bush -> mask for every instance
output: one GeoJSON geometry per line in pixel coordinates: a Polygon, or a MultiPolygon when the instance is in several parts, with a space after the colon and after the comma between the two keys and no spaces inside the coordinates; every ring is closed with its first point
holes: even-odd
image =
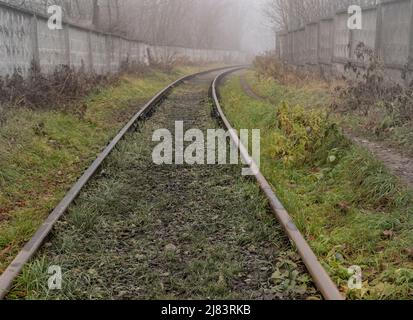
{"type": "Polygon", "coordinates": [[[282,103],[277,109],[277,127],[281,133],[277,135],[277,143],[274,144],[273,156],[282,158],[285,164],[290,164],[299,165],[316,161],[324,163],[328,161],[335,162],[337,156],[335,151],[344,144],[346,140],[341,134],[335,124],[329,121],[327,112],[320,109],[314,110],[309,110],[299,106],[291,107],[286,103],[282,103]]]}
{"type": "Polygon", "coordinates": [[[4,104],[12,106],[23,106],[32,109],[42,109],[51,107],[63,109],[74,100],[86,95],[98,85],[110,82],[111,76],[102,76],[94,74],[88,74],[82,69],[78,71],[66,65],[57,66],[53,73],[47,75],[40,72],[40,70],[33,63],[28,77],[24,79],[20,72],[15,71],[13,75],[0,78],[0,104],[4,104]]]}
{"type": "MultiPolygon", "coordinates": [[[[378,134],[382,131],[396,125],[402,125],[413,120],[413,83],[407,86],[385,80],[385,67],[383,61],[375,54],[373,50],[367,47],[363,43],[359,43],[356,48],[355,53],[358,61],[347,63],[345,67],[345,73],[343,77],[345,84],[336,88],[335,93],[336,98],[332,106],[335,111],[342,112],[353,112],[367,117],[373,111],[381,114],[381,120],[375,124],[375,130],[378,134]]],[[[402,78],[405,79],[406,73],[402,71],[402,78]]]]}
{"type": "Polygon", "coordinates": [[[308,83],[311,80],[315,80],[316,78],[313,73],[306,72],[305,70],[300,70],[279,60],[277,56],[273,53],[269,52],[256,58],[253,64],[255,69],[261,77],[274,79],[281,84],[286,85],[297,85],[301,86],[308,83]]]}
{"type": "Polygon", "coordinates": [[[44,109],[57,108],[63,111],[70,106],[72,112],[78,113],[73,108],[73,102],[89,94],[99,86],[114,83],[120,74],[129,73],[142,73],[147,72],[147,67],[141,64],[135,64],[127,60],[122,62],[119,73],[115,74],[98,75],[94,73],[85,72],[83,67],[78,70],[66,65],[60,65],[50,74],[44,74],[33,62],[27,77],[23,77],[21,72],[16,70],[12,76],[0,77],[0,104],[3,110],[6,106],[11,107],[25,107],[31,109],[44,109]]]}

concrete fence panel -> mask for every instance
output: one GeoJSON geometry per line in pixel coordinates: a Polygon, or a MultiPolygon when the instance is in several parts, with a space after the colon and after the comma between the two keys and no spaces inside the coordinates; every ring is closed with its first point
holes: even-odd
{"type": "Polygon", "coordinates": [[[90,57],[89,52],[89,44],[88,33],[81,29],[73,26],[69,26],[70,44],[70,65],[79,71],[82,67],[86,71],[88,71],[91,65],[90,57]]]}
{"type": "Polygon", "coordinates": [[[95,30],[64,22],[62,30],[50,30],[47,24],[49,17],[26,10],[14,7],[0,0],[0,76],[10,75],[17,71],[23,76],[27,75],[33,62],[39,66],[43,72],[50,73],[60,65],[70,65],[78,70],[82,68],[86,71],[101,74],[108,72],[114,73],[118,71],[122,62],[127,60],[131,62],[149,64],[149,51],[155,61],[160,62],[173,56],[184,56],[192,62],[234,62],[243,63],[247,62],[247,55],[242,52],[218,50],[197,49],[162,46],[152,46],[138,41],[100,32],[95,30]]]}
{"type": "Polygon", "coordinates": [[[109,71],[108,64],[108,57],[106,53],[106,36],[98,33],[92,32],[90,35],[92,59],[93,71],[99,74],[103,74],[109,71]]]}
{"type": "Polygon", "coordinates": [[[68,58],[66,54],[66,38],[64,30],[57,30],[51,33],[48,27],[46,19],[38,19],[37,22],[38,37],[39,55],[39,63],[41,68],[44,72],[49,73],[53,71],[57,65],[61,65],[70,64],[68,58]]]}
{"type": "Polygon", "coordinates": [[[351,31],[352,33],[350,45],[351,51],[351,58],[354,59],[356,58],[355,53],[356,48],[359,43],[364,43],[367,47],[371,48],[375,48],[376,43],[376,36],[377,14],[377,10],[373,9],[363,11],[362,28],[361,30],[355,30],[351,31]]]}
{"type": "Polygon", "coordinates": [[[398,1],[394,3],[387,3],[382,5],[382,19],[381,42],[382,46],[381,51],[384,62],[389,65],[394,66],[401,66],[407,63],[409,51],[410,25],[411,18],[410,5],[410,1],[398,1]]]}
{"type": "Polygon", "coordinates": [[[332,19],[330,20],[321,20],[319,24],[319,62],[323,64],[329,64],[332,62],[333,52],[333,40],[334,24],[334,20],[332,19]]]}
{"type": "Polygon", "coordinates": [[[309,24],[306,28],[306,42],[307,40],[306,49],[306,62],[310,64],[314,65],[318,64],[319,57],[318,56],[318,47],[319,27],[318,23],[312,23],[314,24],[309,24]]]}
{"type": "Polygon", "coordinates": [[[349,58],[349,49],[350,31],[347,26],[348,16],[347,14],[337,14],[334,20],[334,59],[339,60],[343,60],[349,58]]]}
{"type": "Polygon", "coordinates": [[[114,37],[109,37],[109,61],[110,71],[111,73],[115,73],[119,70],[120,64],[120,48],[121,50],[120,38],[114,37]]]}
{"type": "Polygon", "coordinates": [[[277,34],[277,48],[276,52],[280,59],[296,65],[311,64],[318,64],[326,67],[325,70],[334,70],[342,73],[344,64],[357,59],[355,51],[359,43],[363,43],[383,59],[389,78],[401,80],[401,70],[407,66],[412,72],[413,68],[413,0],[382,0],[376,5],[362,8],[362,30],[350,30],[348,26],[349,15],[346,10],[338,12],[332,17],[309,23],[305,27],[287,32],[281,32],[277,34]],[[304,38],[302,32],[305,28],[304,38]]]}
{"type": "Polygon", "coordinates": [[[34,56],[39,54],[35,52],[37,45],[37,35],[36,28],[37,26],[34,17],[17,11],[4,8],[0,8],[0,74],[11,74],[16,70],[18,70],[24,74],[26,74],[30,68],[34,56]]]}
{"type": "Polygon", "coordinates": [[[305,28],[303,28],[299,30],[296,35],[296,42],[298,50],[298,63],[299,65],[303,65],[306,64],[307,60],[307,48],[306,33],[305,28]]]}
{"type": "Polygon", "coordinates": [[[277,40],[278,40],[278,45],[277,47],[279,51],[279,54],[282,60],[284,60],[284,61],[288,59],[288,35],[286,34],[280,34],[277,40]]]}
{"type": "Polygon", "coordinates": [[[130,41],[122,38],[120,40],[120,64],[126,62],[130,57],[130,41]]]}

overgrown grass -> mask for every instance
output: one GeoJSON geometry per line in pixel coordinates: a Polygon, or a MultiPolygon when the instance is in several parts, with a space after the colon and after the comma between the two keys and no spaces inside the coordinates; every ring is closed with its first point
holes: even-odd
{"type": "Polygon", "coordinates": [[[167,165],[154,165],[151,155],[156,144],[152,140],[153,132],[162,127],[172,131],[178,118],[189,126],[205,131],[218,125],[211,117],[211,105],[204,99],[208,89],[208,80],[176,88],[149,120],[140,123],[139,130],[129,133],[105,162],[102,168],[84,189],[63,218],[56,224],[49,240],[32,261],[26,265],[7,298],[14,299],[278,299],[320,298],[298,256],[289,244],[282,230],[268,210],[268,203],[252,180],[241,177],[241,166],[167,165]],[[47,286],[47,269],[53,265],[61,266],[63,274],[62,290],[50,290],[47,286]]]}
{"type": "Polygon", "coordinates": [[[262,137],[262,171],[270,182],[303,233],[315,252],[340,288],[350,299],[407,299],[413,296],[413,267],[411,252],[413,245],[413,203],[411,193],[377,161],[368,153],[346,140],[334,124],[326,117],[326,113],[305,108],[295,107],[296,103],[311,107],[317,100],[321,104],[326,98],[315,91],[291,88],[287,89],[273,82],[259,81],[251,72],[248,77],[251,81],[255,90],[261,90],[260,94],[272,97],[270,101],[257,101],[244,94],[238,78],[232,78],[221,91],[225,111],[235,128],[260,128],[262,137]],[[363,271],[363,290],[348,290],[347,283],[349,276],[346,269],[354,264],[360,266],[363,271]],[[328,127],[321,136],[317,136],[315,128],[321,130],[318,124],[328,127]],[[317,121],[309,124],[308,118],[318,112],[317,121]],[[285,100],[287,105],[278,104],[285,100]]]}
{"type": "Polygon", "coordinates": [[[98,89],[92,94],[80,101],[79,105],[73,106],[74,113],[56,108],[48,110],[31,110],[19,108],[9,109],[0,130],[0,274],[24,243],[30,238],[46,216],[56,205],[70,187],[123,125],[140,106],[168,83],[185,74],[196,72],[198,68],[181,67],[170,74],[153,71],[143,76],[125,75],[114,85],[98,89]]]}
{"type": "Polygon", "coordinates": [[[314,107],[330,105],[331,97],[328,91],[328,85],[322,81],[311,81],[298,85],[294,84],[293,86],[286,84],[280,84],[274,85],[275,81],[271,78],[266,78],[262,76],[258,76],[256,72],[247,72],[245,77],[254,92],[258,95],[267,99],[276,104],[286,101],[293,105],[298,104],[307,107],[314,107]]]}

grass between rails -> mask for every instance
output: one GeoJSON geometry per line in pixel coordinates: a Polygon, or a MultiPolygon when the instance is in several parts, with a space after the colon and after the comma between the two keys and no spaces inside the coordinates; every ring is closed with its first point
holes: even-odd
{"type": "Polygon", "coordinates": [[[156,144],[152,140],[154,130],[167,127],[173,133],[176,119],[184,121],[185,129],[198,128],[204,132],[218,125],[211,117],[211,105],[205,100],[211,78],[199,78],[174,90],[170,97],[161,104],[151,118],[142,123],[138,131],[129,133],[105,162],[102,169],[81,193],[79,198],[69,211],[57,224],[49,241],[25,269],[8,298],[45,299],[245,299],[282,299],[318,296],[297,254],[293,251],[282,230],[268,210],[268,203],[253,181],[241,176],[240,166],[172,165],[154,165],[151,154],[156,144]],[[63,272],[63,290],[51,291],[47,288],[47,270],[50,265],[60,265],[63,272]]]}
{"type": "Polygon", "coordinates": [[[271,102],[254,100],[243,93],[238,77],[232,78],[221,91],[224,109],[235,128],[260,128],[262,136],[262,171],[270,182],[314,250],[333,278],[350,299],[410,299],[413,294],[413,264],[411,258],[413,243],[413,203],[411,193],[377,161],[367,152],[353,145],[344,138],[336,126],[329,122],[324,111],[306,109],[294,106],[300,104],[307,106],[321,105],[326,97],[317,90],[296,89],[279,86],[274,82],[260,81],[251,72],[247,78],[251,80],[252,87],[262,96],[271,96],[271,102]],[[347,268],[353,265],[359,265],[363,271],[363,290],[348,290],[347,285],[348,275],[347,268]],[[278,104],[285,100],[288,104],[278,104]]]}
{"type": "Polygon", "coordinates": [[[36,111],[19,108],[9,111],[0,129],[0,272],[1,273],[24,243],[28,241],[43,220],[62,198],[68,189],[91,163],[110,140],[140,106],[166,85],[181,76],[198,71],[199,68],[179,67],[170,75],[154,70],[143,76],[126,75],[121,77],[116,85],[100,88],[80,102],[81,108],[74,106],[74,110],[83,109],[80,115],[59,111],[53,111],[53,106],[47,111],[36,111]]]}

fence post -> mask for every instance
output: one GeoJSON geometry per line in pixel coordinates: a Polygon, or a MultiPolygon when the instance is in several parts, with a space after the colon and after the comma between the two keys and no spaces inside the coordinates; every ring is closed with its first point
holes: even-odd
{"type": "Polygon", "coordinates": [[[288,33],[288,52],[289,50],[288,57],[288,62],[291,64],[293,64],[294,57],[293,54],[293,34],[291,30],[289,30],[288,33]]]}
{"type": "Polygon", "coordinates": [[[348,42],[349,41],[348,47],[349,51],[348,54],[348,60],[350,60],[352,59],[352,55],[354,47],[353,38],[354,40],[354,30],[350,29],[349,32],[348,42]]]}
{"type": "Polygon", "coordinates": [[[317,64],[320,65],[321,59],[320,52],[321,54],[321,47],[320,49],[321,41],[321,23],[323,22],[319,21],[317,24],[317,64]]]}
{"type": "Polygon", "coordinates": [[[122,66],[122,53],[124,49],[123,47],[123,43],[122,38],[118,37],[119,41],[118,62],[118,67],[116,71],[117,73],[120,69],[121,64],[122,66]]]}
{"type": "Polygon", "coordinates": [[[32,42],[33,62],[35,66],[36,67],[40,68],[40,54],[39,49],[38,30],[38,24],[37,17],[35,14],[32,16],[31,23],[31,33],[32,42]]]}
{"type": "Polygon", "coordinates": [[[112,57],[112,48],[111,35],[105,35],[105,46],[106,50],[105,59],[106,59],[105,64],[107,67],[107,72],[110,73],[112,72],[112,67],[111,63],[112,57]]]}
{"type": "Polygon", "coordinates": [[[410,0],[410,29],[409,36],[410,34],[409,41],[409,49],[408,60],[407,64],[409,70],[413,68],[413,0],[410,0]]]}
{"type": "Polygon", "coordinates": [[[336,29],[336,15],[337,17],[336,13],[333,17],[332,22],[332,27],[330,33],[331,31],[331,48],[332,46],[331,55],[331,64],[333,65],[335,61],[335,47],[336,29]]]}
{"type": "Polygon", "coordinates": [[[64,32],[65,50],[65,59],[67,66],[69,66],[70,68],[71,62],[71,55],[70,36],[70,30],[69,32],[70,26],[67,24],[65,24],[64,27],[64,32]]]}
{"type": "Polygon", "coordinates": [[[376,21],[375,40],[375,52],[377,56],[381,58],[382,56],[382,35],[383,17],[382,4],[383,3],[379,2],[376,8],[376,14],[377,16],[376,21]]]}
{"type": "Polygon", "coordinates": [[[93,56],[91,31],[88,31],[87,34],[88,50],[88,54],[89,72],[92,73],[93,73],[94,68],[93,63],[93,56]]]}
{"type": "Polygon", "coordinates": [[[316,50],[315,59],[315,64],[319,65],[319,50],[320,34],[320,22],[318,21],[316,25],[316,26],[315,30],[317,35],[317,38],[315,46],[316,50]]]}

